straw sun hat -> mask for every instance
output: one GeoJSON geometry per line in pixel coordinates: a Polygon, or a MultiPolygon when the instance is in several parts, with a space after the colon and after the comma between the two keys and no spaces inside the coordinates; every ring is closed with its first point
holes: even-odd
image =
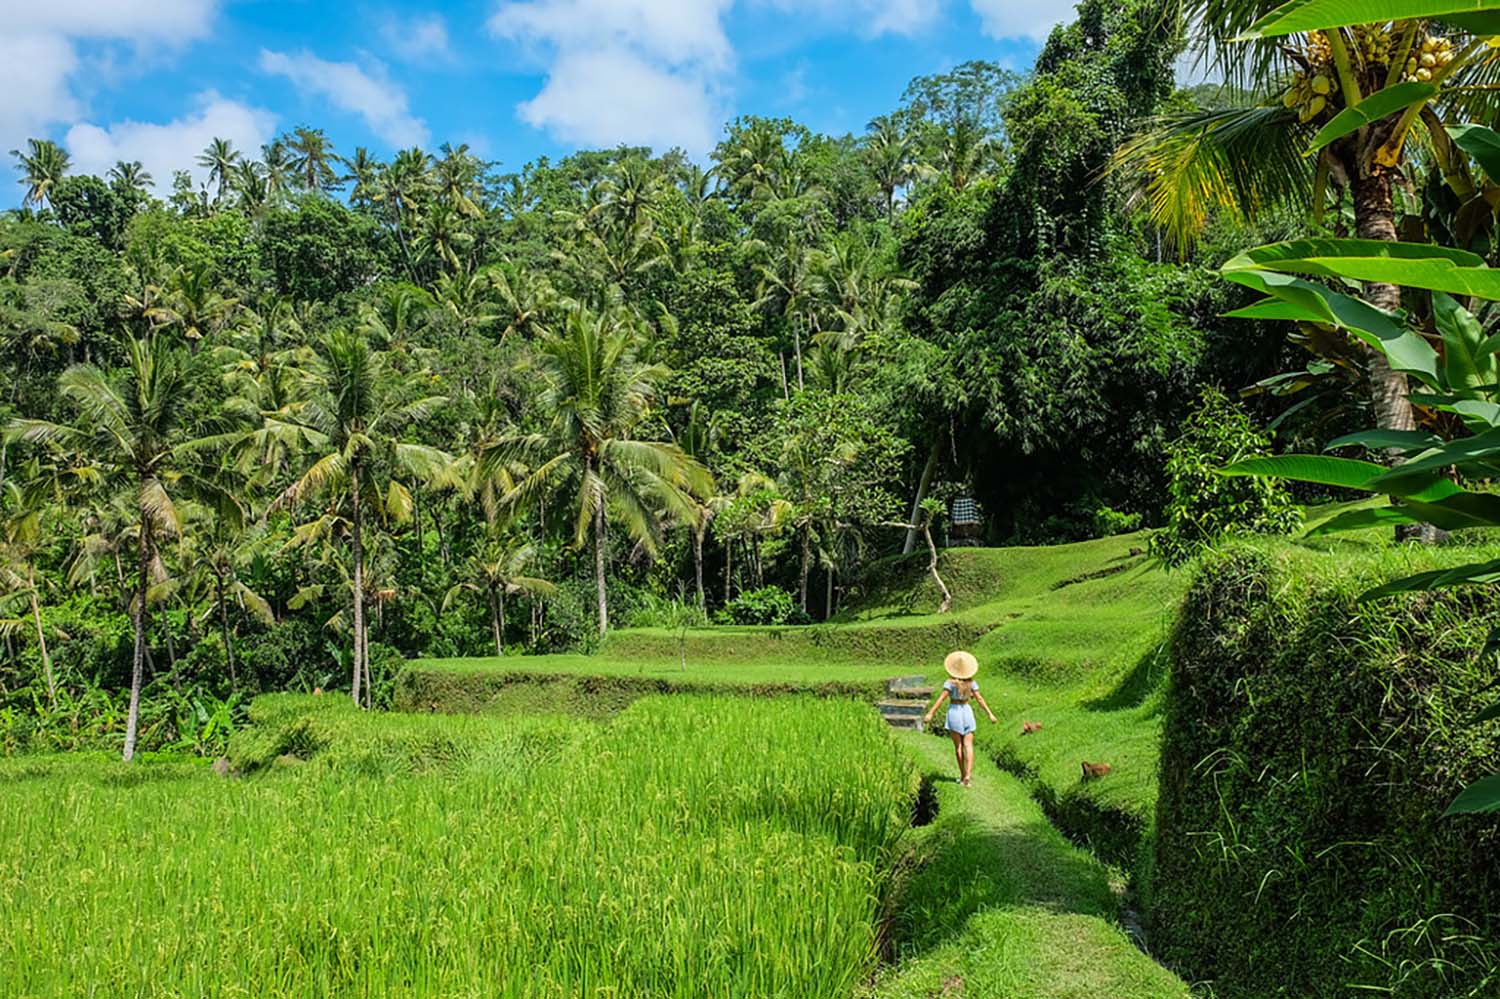
{"type": "Polygon", "coordinates": [[[978,670],[978,661],[970,652],[960,650],[949,653],[944,662],[944,668],[951,677],[961,680],[966,680],[975,676],[978,670]]]}

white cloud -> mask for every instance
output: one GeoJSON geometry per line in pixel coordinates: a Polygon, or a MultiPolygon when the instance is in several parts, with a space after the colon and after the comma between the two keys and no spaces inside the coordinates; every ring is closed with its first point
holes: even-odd
{"type": "Polygon", "coordinates": [[[192,166],[196,182],[202,184],[207,172],[195,165],[196,158],[215,136],[229,139],[239,151],[253,156],[272,137],[276,118],[271,112],[226,99],[212,91],[198,95],[196,111],[166,124],[129,121],[119,122],[103,127],[87,123],[74,124],[63,141],[79,171],[103,176],[117,161],[139,160],[152,175],[159,193],[169,189],[173,170],[192,166]]]}
{"type": "Polygon", "coordinates": [[[733,64],[733,51],[721,25],[721,15],[730,7],[730,0],[532,0],[502,3],[487,23],[491,32],[502,38],[568,51],[623,47],[634,50],[642,56],[675,67],[691,65],[710,70],[723,70],[733,64]]]}
{"type": "Polygon", "coordinates": [[[388,79],[382,67],[375,63],[373,74],[353,63],[322,60],[307,51],[291,54],[262,50],[260,54],[260,68],[266,73],[285,76],[301,89],[321,95],[337,108],[358,114],[375,134],[394,146],[418,145],[428,142],[429,134],[424,122],[410,113],[406,95],[402,88],[388,79]]]}
{"type": "Polygon", "coordinates": [[[1054,26],[1072,20],[1075,15],[1075,4],[1069,0],[1052,3],[1040,3],[1035,0],[970,0],[972,8],[980,16],[983,32],[991,38],[1023,38],[1044,42],[1054,26]]]}
{"type": "Polygon", "coordinates": [[[438,61],[447,62],[454,58],[446,22],[442,15],[434,13],[406,18],[391,16],[382,23],[380,31],[382,38],[396,58],[409,62],[438,61]]]}
{"type": "Polygon", "coordinates": [[[695,153],[703,153],[714,145],[718,116],[711,96],[701,80],[671,72],[653,64],[625,48],[564,53],[552,67],[546,85],[536,97],[517,106],[518,115],[527,123],[547,130],[560,140],[578,145],[599,146],[638,144],[663,149],[678,146],[695,153]]]}
{"type": "Polygon", "coordinates": [[[7,4],[0,44],[0,150],[18,146],[27,138],[44,134],[51,126],[76,120],[82,112],[82,105],[72,85],[84,64],[77,45],[83,41],[126,44],[143,51],[179,47],[207,35],[219,6],[216,0],[45,0],[39,3],[7,4]]]}
{"type": "Polygon", "coordinates": [[[531,0],[501,3],[487,24],[495,36],[518,43],[547,65],[547,79],[540,93],[516,107],[519,118],[563,141],[581,145],[641,144],[661,148],[680,145],[691,153],[704,154],[712,147],[723,112],[721,101],[725,78],[734,66],[734,53],[720,21],[732,0],[531,0]]]}
{"type": "Polygon", "coordinates": [[[67,86],[67,80],[78,66],[78,56],[71,43],[61,36],[46,34],[0,34],[0,92],[6,96],[0,103],[0,151],[18,146],[27,138],[39,135],[51,123],[72,118],[78,114],[79,105],[67,86]]]}
{"type": "Polygon", "coordinates": [[[806,16],[813,15],[833,22],[840,27],[851,28],[862,37],[872,38],[887,34],[913,35],[932,24],[940,12],[941,4],[928,0],[759,0],[773,8],[789,15],[806,16]]]}

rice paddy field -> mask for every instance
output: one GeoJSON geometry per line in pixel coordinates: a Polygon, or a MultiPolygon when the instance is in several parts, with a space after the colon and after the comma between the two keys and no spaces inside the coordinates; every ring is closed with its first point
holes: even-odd
{"type": "Polygon", "coordinates": [[[866,707],[853,702],[657,696],[640,700],[608,724],[565,725],[563,720],[365,717],[329,698],[304,706],[282,697],[262,712],[256,737],[235,747],[241,763],[257,771],[240,779],[215,777],[206,765],[164,761],[129,766],[90,758],[8,760],[0,770],[0,993],[7,997],[620,996],[849,996],[877,962],[882,896],[918,783],[916,767],[866,707]]]}

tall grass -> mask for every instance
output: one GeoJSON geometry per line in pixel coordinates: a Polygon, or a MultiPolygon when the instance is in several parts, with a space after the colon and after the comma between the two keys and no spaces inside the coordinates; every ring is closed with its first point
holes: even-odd
{"type": "MultiPolygon", "coordinates": [[[[460,768],[434,775],[369,777],[334,767],[307,766],[243,780],[221,780],[167,767],[161,780],[116,784],[112,764],[12,765],[0,771],[0,992],[7,996],[631,996],[845,996],[870,966],[883,872],[914,786],[914,770],[866,707],[852,703],[675,697],[640,700],[608,727],[589,729],[523,768],[474,765],[496,753],[476,750],[460,768]]],[[[342,737],[353,742],[368,735],[352,724],[342,737]]],[[[462,738],[490,738],[471,726],[462,738]]]]}

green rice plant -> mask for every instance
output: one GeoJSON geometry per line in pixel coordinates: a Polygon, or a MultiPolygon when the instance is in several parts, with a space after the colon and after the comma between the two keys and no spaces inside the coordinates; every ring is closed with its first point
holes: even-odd
{"type": "MultiPolygon", "coordinates": [[[[229,780],[150,761],[129,773],[164,777],[123,786],[112,779],[121,764],[40,757],[0,763],[0,987],[5,996],[265,997],[348,996],[847,996],[874,964],[879,896],[917,782],[912,765],[866,705],[828,700],[649,697],[636,702],[607,727],[588,726],[510,769],[442,768],[417,777],[394,771],[376,776],[327,762],[372,736],[366,724],[443,734],[472,759],[531,750],[498,719],[363,717],[317,704],[305,716],[329,740],[308,752],[305,765],[229,780]]],[[[287,700],[256,705],[257,720],[294,724],[299,706],[287,700]]]]}

